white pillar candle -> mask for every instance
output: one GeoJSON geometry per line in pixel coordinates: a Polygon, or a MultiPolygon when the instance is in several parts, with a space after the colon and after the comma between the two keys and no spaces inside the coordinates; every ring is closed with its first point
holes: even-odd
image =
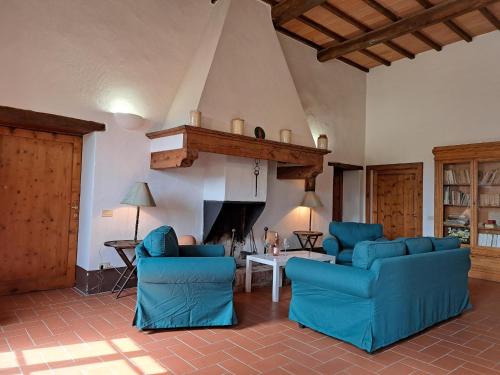
{"type": "Polygon", "coordinates": [[[236,134],[243,135],[244,120],[242,119],[237,118],[232,120],[232,124],[231,129],[233,134],[236,134]]]}
{"type": "Polygon", "coordinates": [[[193,110],[191,111],[190,112],[190,125],[192,126],[201,127],[201,112],[197,110],[193,110]]]}
{"type": "Polygon", "coordinates": [[[325,134],[321,134],[318,138],[317,143],[317,147],[320,149],[328,149],[328,139],[326,135],[325,134]]]}
{"type": "Polygon", "coordinates": [[[292,133],[290,129],[281,129],[280,132],[280,141],[284,143],[291,143],[291,141],[292,133]]]}

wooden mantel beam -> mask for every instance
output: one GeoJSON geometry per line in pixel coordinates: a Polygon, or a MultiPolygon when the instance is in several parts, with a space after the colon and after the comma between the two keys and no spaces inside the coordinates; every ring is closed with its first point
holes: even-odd
{"type": "Polygon", "coordinates": [[[152,141],[151,145],[152,149],[150,168],[155,169],[164,169],[186,167],[190,167],[199,156],[199,152],[204,152],[255,159],[276,161],[282,163],[278,166],[277,179],[297,179],[314,180],[317,175],[323,172],[323,157],[331,151],[310,147],[268,140],[258,139],[251,137],[233,134],[225,132],[190,126],[181,126],[146,134],[152,141]]]}
{"type": "Polygon", "coordinates": [[[367,33],[358,36],[336,45],[324,49],[318,52],[318,60],[322,62],[330,60],[349,53],[381,43],[418,30],[422,28],[436,24],[482,8],[498,0],[448,0],[431,8],[422,10],[413,15],[367,33]]]}
{"type": "Polygon", "coordinates": [[[271,10],[271,14],[273,21],[276,25],[281,25],[301,15],[311,9],[327,1],[325,0],[284,0],[272,6],[271,10]]]}

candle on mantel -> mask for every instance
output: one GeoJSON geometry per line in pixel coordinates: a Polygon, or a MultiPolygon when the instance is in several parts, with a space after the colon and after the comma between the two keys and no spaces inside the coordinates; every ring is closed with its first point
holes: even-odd
{"type": "Polygon", "coordinates": [[[290,129],[281,129],[280,132],[280,141],[284,143],[291,143],[291,141],[292,133],[290,129]]]}
{"type": "Polygon", "coordinates": [[[236,118],[232,120],[232,124],[231,129],[233,134],[236,134],[243,135],[244,120],[239,118],[236,118]]]}
{"type": "Polygon", "coordinates": [[[201,127],[201,112],[197,110],[193,110],[191,111],[190,112],[190,125],[192,126],[201,127]]]}
{"type": "Polygon", "coordinates": [[[326,135],[325,134],[321,134],[318,138],[317,143],[317,148],[321,149],[325,149],[325,151],[328,147],[328,139],[326,135]]]}

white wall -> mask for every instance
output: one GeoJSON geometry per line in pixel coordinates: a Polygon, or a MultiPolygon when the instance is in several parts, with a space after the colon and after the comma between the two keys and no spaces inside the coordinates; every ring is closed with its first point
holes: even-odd
{"type": "Polygon", "coordinates": [[[380,67],[372,70],[367,77],[366,164],[384,164],[424,161],[424,196],[423,223],[424,235],[433,235],[434,185],[434,170],[432,148],[437,146],[500,140],[500,35],[497,31],[475,38],[472,43],[460,42],[447,46],[440,52],[427,52],[418,55],[415,60],[402,60],[395,63],[390,67],[380,67]]]}
{"type": "Polygon", "coordinates": [[[101,260],[123,265],[111,249],[102,247],[103,240],[132,237],[134,226],[134,208],[120,205],[120,201],[134,180],[148,180],[160,209],[147,208],[142,211],[140,232],[143,236],[147,231],[160,223],[174,223],[179,233],[191,233],[193,227],[201,228],[201,188],[195,176],[203,171],[201,163],[189,170],[167,173],[149,170],[149,140],[142,134],[122,130],[114,124],[110,111],[125,111],[139,114],[147,118],[153,127],[161,126],[191,58],[197,47],[212,8],[209,1],[187,0],[148,0],[147,5],[131,0],[112,0],[93,2],[91,6],[84,0],[15,1],[6,0],[1,3],[0,22],[0,61],[0,104],[104,122],[108,131],[84,137],[78,256],[77,263],[85,269],[95,269],[101,260]],[[114,217],[101,218],[101,209],[114,209],[114,217]],[[174,192],[181,193],[185,199],[173,199],[174,192]]]}
{"type": "MultiPolygon", "coordinates": [[[[328,223],[331,221],[333,168],[326,165],[331,161],[360,165],[364,165],[366,89],[366,74],[339,61],[332,61],[321,63],[317,61],[315,50],[286,36],[280,34],[279,39],[300,98],[310,128],[315,141],[321,133],[329,137],[329,148],[334,152],[325,156],[324,171],[317,179],[317,191],[325,207],[315,210],[316,216],[312,216],[315,229],[327,232],[328,223]]],[[[349,172],[344,174],[344,200],[343,205],[344,221],[362,221],[362,181],[363,174],[359,172],[349,172]]],[[[305,212],[306,222],[308,218],[305,212]]]]}
{"type": "MultiPolygon", "coordinates": [[[[174,226],[178,235],[191,233],[201,239],[204,176],[211,159],[201,157],[189,168],[164,171],[149,170],[149,141],[142,132],[126,131],[115,125],[111,111],[127,111],[147,117],[152,128],[161,127],[201,40],[213,8],[209,1],[191,0],[149,0],[146,4],[130,0],[108,0],[96,2],[56,0],[2,0],[0,16],[0,61],[0,104],[103,122],[108,126],[106,131],[84,137],[78,264],[85,269],[96,269],[101,261],[109,261],[116,265],[123,265],[111,249],[102,247],[103,241],[131,237],[134,229],[135,209],[119,203],[133,182],[143,180],[148,182],[157,204],[157,208],[144,208],[141,212],[140,237],[156,226],[167,223],[174,226]],[[112,209],[115,215],[109,219],[101,217],[102,209],[112,209]]],[[[210,69],[201,101],[202,110],[208,118],[208,127],[225,126],[231,117],[240,115],[248,119],[249,127],[264,125],[270,139],[277,139],[280,127],[292,127],[297,137],[294,142],[312,145],[312,138],[301,107],[304,103],[302,89],[309,95],[324,95],[322,90],[306,85],[306,70],[318,81],[341,75],[339,82],[353,78],[353,86],[360,84],[364,90],[364,74],[340,63],[329,63],[319,70],[314,51],[295,43],[284,43],[284,55],[291,67],[292,75],[300,74],[298,67],[305,54],[308,61],[301,78],[292,80],[270,22],[269,8],[257,0],[247,0],[232,12],[242,18],[246,30],[257,24],[256,34],[240,43],[230,35],[222,40],[218,57],[221,67],[210,69]],[[270,76],[253,73],[242,82],[234,81],[238,78],[234,70],[228,80],[224,75],[233,47],[236,61],[245,69],[254,64],[261,70],[272,62],[281,61],[270,76]],[[256,48],[266,58],[261,61],[246,61],[240,46],[256,48]],[[267,99],[268,106],[261,106],[254,98],[263,91],[267,98],[278,97],[277,106],[267,99]],[[220,104],[211,96],[205,95],[210,92],[220,96],[220,104]],[[270,40],[270,45],[260,46],[262,40],[270,40]],[[233,90],[237,96],[223,90],[228,88],[233,90]]],[[[288,236],[293,231],[307,226],[307,211],[296,207],[303,194],[303,181],[281,181],[276,179],[276,163],[269,163],[268,205],[256,226],[256,236],[260,236],[265,225],[275,228],[288,236]]],[[[326,167],[317,187],[326,207],[320,214],[321,221],[314,221],[315,228],[326,230],[331,196],[331,171],[326,167]]],[[[364,112],[364,101],[359,99],[357,90],[341,93],[339,89],[332,109],[341,114],[347,104],[352,115],[364,112]]],[[[361,136],[348,138],[352,148],[334,144],[346,162],[363,161],[363,141],[361,136]]],[[[327,123],[331,107],[313,108],[309,113],[327,123]]],[[[232,19],[225,26],[236,32],[238,21],[232,19]]],[[[328,133],[331,140],[341,138],[343,134],[328,133]]],[[[351,125],[343,120],[335,129],[351,125]]]]}

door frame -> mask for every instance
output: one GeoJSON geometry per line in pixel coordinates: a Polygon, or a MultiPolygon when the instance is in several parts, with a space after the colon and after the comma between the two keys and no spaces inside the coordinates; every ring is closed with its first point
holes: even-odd
{"type": "MultiPolygon", "coordinates": [[[[68,240],[68,254],[65,275],[53,278],[53,285],[52,289],[62,287],[72,287],[75,282],[75,273],[79,219],[80,194],[81,182],[81,165],[83,136],[94,131],[105,131],[105,124],[63,116],[9,107],[0,106],[0,135],[38,139],[42,140],[68,143],[72,144],[72,165],[70,201],[70,210],[68,240]]],[[[15,283],[4,283],[0,288],[0,295],[46,289],[35,280],[26,283],[25,287],[18,289],[15,283]]]]}
{"type": "Polygon", "coordinates": [[[423,162],[415,162],[411,163],[404,163],[392,164],[374,165],[366,166],[366,182],[365,219],[366,223],[372,223],[373,214],[376,209],[376,202],[374,205],[373,197],[377,195],[376,178],[378,174],[391,174],[391,172],[398,172],[398,174],[406,173],[411,174],[415,174],[417,178],[417,184],[418,188],[415,202],[417,222],[416,227],[416,236],[422,236],[423,218],[423,162]]]}
{"type": "Polygon", "coordinates": [[[355,171],[359,172],[364,170],[364,166],[335,162],[329,162],[328,165],[333,167],[332,198],[332,221],[343,221],[343,182],[344,172],[348,172],[355,171]]]}

